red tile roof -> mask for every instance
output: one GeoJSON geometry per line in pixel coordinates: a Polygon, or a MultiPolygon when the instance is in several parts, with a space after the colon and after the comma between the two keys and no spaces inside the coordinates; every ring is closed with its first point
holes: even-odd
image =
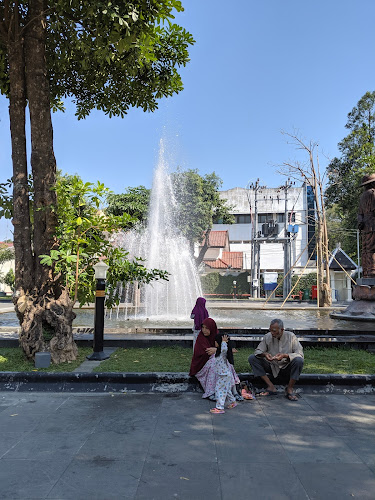
{"type": "Polygon", "coordinates": [[[229,264],[232,268],[237,269],[242,269],[243,263],[243,252],[231,252],[223,251],[222,255],[222,259],[229,264]]]}
{"type": "Polygon", "coordinates": [[[242,269],[243,261],[243,252],[227,252],[223,251],[222,258],[212,261],[204,260],[205,265],[211,268],[220,269],[228,269],[229,267],[233,269],[242,269]]]}
{"type": "Polygon", "coordinates": [[[220,269],[226,269],[228,268],[228,264],[221,259],[216,259],[218,260],[210,261],[204,261],[205,265],[206,265],[211,268],[220,269]]]}
{"type": "MultiPolygon", "coordinates": [[[[211,231],[209,235],[209,247],[220,247],[224,248],[226,245],[228,237],[228,231],[226,230],[224,231],[211,231]]],[[[205,240],[203,240],[202,245],[204,244],[205,240]]]]}

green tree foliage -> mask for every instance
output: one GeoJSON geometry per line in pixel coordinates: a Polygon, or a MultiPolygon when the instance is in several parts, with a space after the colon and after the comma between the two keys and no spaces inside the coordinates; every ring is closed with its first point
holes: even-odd
{"type": "MultiPolygon", "coordinates": [[[[63,109],[62,99],[72,97],[76,104],[78,118],[84,118],[94,109],[99,109],[110,115],[124,116],[130,107],[140,107],[145,111],[154,111],[157,107],[157,100],[177,93],[184,88],[177,68],[189,62],[188,46],[195,43],[191,34],[173,22],[175,12],[184,11],[180,0],[140,0],[124,1],[92,0],[88,3],[77,0],[58,0],[45,10],[47,26],[46,51],[52,105],[54,109],[63,109]]],[[[7,18],[16,13],[3,6],[0,10],[0,22],[3,26],[0,42],[0,88],[2,93],[9,96],[10,88],[8,75],[9,61],[7,46],[7,18]]],[[[20,30],[27,29],[30,1],[18,2],[18,21],[20,30]]]]}
{"type": "Polygon", "coordinates": [[[9,272],[5,274],[3,282],[13,290],[14,289],[15,281],[15,277],[13,269],[11,269],[8,271],[9,272]]]}
{"type": "MultiPolygon", "coordinates": [[[[107,197],[107,206],[105,210],[106,214],[111,215],[120,216],[126,213],[128,214],[139,222],[143,224],[147,221],[147,216],[151,191],[143,186],[133,187],[126,188],[126,192],[123,194],[119,194],[109,193],[107,197]]],[[[125,229],[129,228],[129,223],[122,228],[125,229]]],[[[130,225],[133,225],[132,221],[130,225]]]]}
{"type": "Polygon", "coordinates": [[[79,301],[80,305],[94,301],[95,287],[95,282],[93,265],[98,262],[98,256],[104,256],[109,267],[107,278],[107,294],[106,304],[109,308],[119,303],[118,284],[137,281],[141,283],[148,283],[152,280],[167,279],[168,273],[157,269],[149,270],[143,266],[141,259],[135,259],[131,262],[127,257],[128,253],[124,250],[114,247],[109,236],[134,221],[129,214],[113,215],[105,215],[102,209],[106,197],[109,191],[102,183],[93,184],[83,182],[79,176],[70,176],[66,175],[58,178],[56,190],[58,203],[57,207],[58,221],[56,248],[51,250],[50,254],[41,256],[41,262],[45,265],[54,266],[55,272],[61,275],[73,301],[79,301]]]}
{"type": "Polygon", "coordinates": [[[356,240],[351,232],[357,228],[357,214],[360,192],[359,188],[363,175],[375,172],[375,92],[367,92],[348,115],[346,127],[350,132],[338,145],[341,156],[333,159],[327,169],[328,177],[328,184],[325,194],[327,206],[332,209],[330,215],[330,234],[329,238],[331,243],[341,242],[344,249],[352,256],[356,254],[356,240]],[[334,225],[339,221],[339,227],[334,225]]]}
{"type": "Polygon", "coordinates": [[[1,265],[9,261],[14,259],[14,253],[13,249],[8,247],[8,245],[1,245],[0,243],[0,265],[1,265]]]}
{"type": "Polygon", "coordinates": [[[188,48],[194,41],[190,33],[173,23],[174,13],[183,10],[180,0],[134,0],[130,1],[92,0],[85,2],[78,0],[29,0],[13,2],[0,2],[0,92],[9,98],[9,106],[13,170],[13,212],[16,291],[13,298],[17,315],[21,326],[20,343],[27,357],[33,358],[36,352],[50,349],[54,363],[75,359],[77,350],[74,344],[71,327],[74,316],[72,304],[54,258],[51,267],[42,265],[39,257],[43,255],[51,257],[51,251],[60,251],[55,234],[59,231],[56,208],[56,162],[53,149],[53,135],[51,109],[63,109],[62,99],[69,98],[76,104],[77,118],[84,118],[94,109],[102,110],[110,116],[124,116],[130,107],[138,107],[146,111],[154,111],[160,98],[173,95],[183,89],[179,68],[189,61],[188,48]],[[26,114],[28,108],[30,118],[31,154],[27,154],[26,114]],[[42,336],[45,329],[53,329],[56,337],[47,344],[42,336]],[[31,165],[34,193],[32,204],[27,183],[31,165]],[[34,211],[30,217],[31,204],[34,211]]]}
{"type": "Polygon", "coordinates": [[[211,229],[213,222],[233,223],[234,219],[230,212],[230,208],[225,201],[219,195],[219,190],[222,184],[222,180],[213,172],[204,176],[199,175],[197,170],[179,170],[172,174],[172,178],[176,197],[178,201],[177,226],[190,243],[199,242],[203,240],[205,232],[211,229]]]}
{"type": "Polygon", "coordinates": [[[249,294],[249,284],[247,281],[249,274],[248,272],[243,272],[236,275],[222,275],[218,272],[213,272],[201,277],[202,287],[205,294],[218,294],[229,295],[234,293],[234,288],[233,281],[236,281],[236,294],[240,295],[243,294],[249,294]]]}
{"type": "Polygon", "coordinates": [[[6,280],[7,277],[9,273],[5,274],[1,272],[2,265],[14,259],[14,252],[13,248],[9,248],[8,245],[6,245],[0,244],[0,283],[3,283],[8,284],[6,280]]]}

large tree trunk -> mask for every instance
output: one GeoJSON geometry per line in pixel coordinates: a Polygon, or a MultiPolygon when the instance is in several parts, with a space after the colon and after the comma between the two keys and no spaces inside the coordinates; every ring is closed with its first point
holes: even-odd
{"type": "Polygon", "coordinates": [[[29,0],[28,24],[25,34],[26,89],[30,113],[31,141],[31,162],[34,190],[33,220],[34,218],[33,249],[34,258],[30,285],[30,271],[24,269],[19,278],[23,291],[17,298],[16,309],[21,325],[20,344],[28,357],[32,359],[37,351],[50,351],[53,362],[58,363],[75,359],[77,354],[77,348],[73,341],[72,324],[74,318],[73,303],[64,289],[60,287],[59,280],[53,278],[53,269],[40,264],[40,255],[49,254],[52,248],[56,247],[55,236],[57,221],[55,209],[57,202],[54,188],[56,183],[56,164],[53,148],[53,136],[50,105],[49,82],[45,54],[45,33],[46,21],[43,11],[43,0],[29,0]]]}
{"type": "Polygon", "coordinates": [[[25,84],[24,40],[17,34],[8,44],[10,89],[9,108],[12,150],[13,174],[13,214],[15,261],[15,288],[18,295],[31,288],[34,277],[33,257],[31,247],[31,230],[28,185],[26,142],[25,125],[26,93],[25,84]]]}

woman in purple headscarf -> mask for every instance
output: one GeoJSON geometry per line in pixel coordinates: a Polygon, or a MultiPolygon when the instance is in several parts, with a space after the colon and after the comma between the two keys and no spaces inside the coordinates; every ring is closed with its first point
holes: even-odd
{"type": "Polygon", "coordinates": [[[193,336],[193,351],[194,349],[195,343],[202,326],[204,320],[209,317],[208,311],[205,306],[206,302],[206,299],[202,297],[198,297],[195,305],[191,313],[191,319],[194,319],[193,336]]]}

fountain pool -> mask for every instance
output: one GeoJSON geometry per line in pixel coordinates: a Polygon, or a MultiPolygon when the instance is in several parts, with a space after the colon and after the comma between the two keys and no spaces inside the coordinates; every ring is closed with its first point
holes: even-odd
{"type": "MultiPolygon", "coordinates": [[[[223,309],[208,305],[210,316],[214,318],[220,328],[268,328],[271,319],[278,318],[283,320],[286,329],[314,329],[334,331],[339,330],[346,330],[359,333],[375,331],[375,324],[368,322],[357,322],[332,319],[329,315],[330,311],[273,309],[223,309]]],[[[118,330],[142,328],[192,328],[192,322],[188,316],[176,316],[172,318],[168,316],[147,317],[143,315],[126,319],[121,310],[118,315],[114,311],[111,315],[107,314],[105,321],[105,328],[118,330]]],[[[94,327],[93,311],[86,309],[75,310],[77,317],[73,322],[73,327],[94,327]]],[[[0,314],[0,327],[17,327],[18,323],[15,313],[8,313],[0,314]]]]}

